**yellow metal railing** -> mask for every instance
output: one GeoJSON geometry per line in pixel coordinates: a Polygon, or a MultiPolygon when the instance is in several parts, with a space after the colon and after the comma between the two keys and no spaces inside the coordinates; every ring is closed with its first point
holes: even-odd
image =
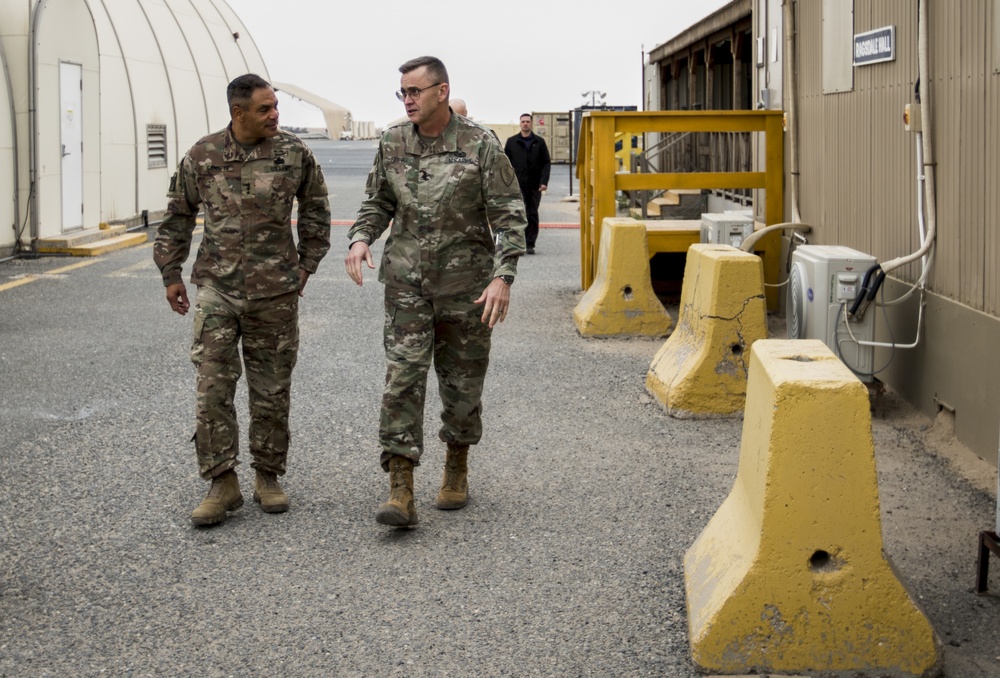
{"type": "MultiPolygon", "coordinates": [[[[617,210],[616,195],[619,190],[716,189],[764,189],[766,225],[783,222],[783,113],[779,111],[715,111],[679,112],[587,111],[583,115],[578,144],[576,175],[580,183],[581,289],[589,288],[596,274],[601,225],[605,217],[615,217],[617,210]],[[637,173],[618,172],[614,146],[616,134],[669,133],[676,132],[764,132],[763,171],[739,172],[637,173]]],[[[776,284],[779,274],[780,233],[774,232],[761,239],[759,246],[764,252],[764,276],[767,283],[776,284]]],[[[777,306],[777,290],[768,287],[768,308],[777,306]]]]}

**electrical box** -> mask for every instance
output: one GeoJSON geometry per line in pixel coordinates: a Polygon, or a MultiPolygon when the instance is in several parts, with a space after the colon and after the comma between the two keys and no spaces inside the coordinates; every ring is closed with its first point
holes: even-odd
{"type": "Polygon", "coordinates": [[[700,242],[705,243],[724,244],[739,248],[745,238],[749,237],[754,232],[754,224],[752,215],[738,212],[728,212],[724,213],[702,213],[701,232],[700,242]]]}
{"type": "Polygon", "coordinates": [[[874,257],[843,246],[801,245],[793,252],[789,277],[787,333],[790,339],[820,339],[863,381],[872,381],[874,365],[874,347],[859,345],[860,341],[874,341],[875,307],[871,307],[861,320],[848,319],[848,311],[860,290],[865,274],[876,262],[874,257]]]}

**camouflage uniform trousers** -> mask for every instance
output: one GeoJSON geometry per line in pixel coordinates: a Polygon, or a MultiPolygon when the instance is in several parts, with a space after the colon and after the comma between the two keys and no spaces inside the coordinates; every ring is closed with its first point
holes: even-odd
{"type": "Polygon", "coordinates": [[[387,367],[380,420],[381,465],[387,472],[390,456],[399,455],[412,459],[417,466],[423,449],[423,422],[427,376],[433,358],[442,404],[440,438],[443,442],[472,445],[478,443],[482,435],[481,398],[489,360],[491,329],[481,321],[482,307],[473,303],[480,293],[426,299],[417,293],[386,287],[384,341],[387,367]]]}
{"type": "Polygon", "coordinates": [[[249,446],[253,458],[252,467],[284,475],[289,443],[289,418],[291,375],[296,362],[299,342],[297,291],[264,299],[246,300],[231,297],[206,286],[199,286],[197,296],[191,359],[197,369],[196,431],[194,439],[199,470],[202,477],[208,479],[236,466],[239,447],[239,431],[234,403],[237,382],[242,372],[239,348],[241,339],[248,384],[250,421],[249,446]]]}

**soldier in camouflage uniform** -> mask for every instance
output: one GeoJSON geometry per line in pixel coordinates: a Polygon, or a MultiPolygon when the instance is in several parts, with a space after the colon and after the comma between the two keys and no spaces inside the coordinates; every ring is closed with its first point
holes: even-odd
{"type": "Polygon", "coordinates": [[[286,471],[291,377],[298,351],[298,298],[330,246],[330,212],[324,176],[310,149],[298,138],[278,128],[277,102],[273,89],[260,77],[250,74],[234,79],[226,89],[232,119],[228,128],[200,139],[186,154],[170,182],[168,212],[157,231],[154,260],[160,269],[171,309],[184,316],[190,307],[181,271],[190,249],[199,204],[204,207],[204,232],[190,280],[198,287],[191,358],[197,369],[197,394],[195,448],[200,474],[212,483],[208,495],[190,516],[195,526],[219,523],[244,503],[236,474],[239,434],[233,399],[241,372],[240,341],[247,374],[250,415],[249,444],[255,470],[254,498],[268,514],[288,510],[288,498],[276,479],[286,471]],[[294,201],[298,199],[298,246],[293,239],[291,217],[294,201]]]}
{"type": "Polygon", "coordinates": [[[418,523],[413,498],[413,470],[423,451],[422,427],[427,374],[433,360],[443,406],[439,436],[447,446],[444,479],[435,505],[442,509],[459,509],[467,504],[467,453],[481,438],[481,396],[488,364],[492,327],[505,319],[519,256],[524,253],[525,212],[515,174],[494,133],[450,110],[448,74],[440,60],[424,56],[400,66],[402,88],[396,95],[405,105],[409,121],[389,128],[382,137],[368,181],[366,198],[350,231],[351,247],[344,263],[352,280],[362,285],[362,264],[375,268],[369,246],[391,225],[378,276],[385,286],[385,347],[387,367],[380,422],[381,466],[390,473],[390,498],[375,513],[378,523],[409,527],[418,523]]]}

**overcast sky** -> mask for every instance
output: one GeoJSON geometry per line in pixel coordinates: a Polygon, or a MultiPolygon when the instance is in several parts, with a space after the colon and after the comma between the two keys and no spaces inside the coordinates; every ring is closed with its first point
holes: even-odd
{"type": "MultiPolygon", "coordinates": [[[[620,0],[610,3],[562,0],[517,4],[479,0],[422,2],[394,0],[227,0],[256,42],[273,81],[295,84],[350,109],[355,120],[372,121],[379,127],[404,115],[403,105],[392,94],[399,86],[399,65],[415,56],[432,55],[442,59],[450,74],[452,97],[465,98],[472,118],[489,123],[516,123],[520,113],[534,111],[568,111],[592,100],[583,92],[604,92],[607,105],[642,105],[641,56],[724,5],[728,0],[620,0]]],[[[315,109],[278,93],[283,125],[322,126],[322,118],[315,109]]]]}

